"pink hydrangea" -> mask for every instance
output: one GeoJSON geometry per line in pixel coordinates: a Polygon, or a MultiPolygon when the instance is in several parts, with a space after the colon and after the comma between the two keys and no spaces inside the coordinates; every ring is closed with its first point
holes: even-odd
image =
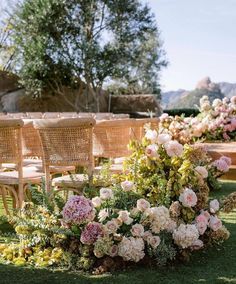
{"type": "Polygon", "coordinates": [[[83,231],[82,231],[81,235],[80,240],[83,244],[90,245],[96,242],[97,239],[104,236],[104,232],[102,224],[101,224],[97,222],[93,222],[88,224],[87,225],[83,231]]]}
{"type": "Polygon", "coordinates": [[[75,195],[77,196],[71,196],[66,203],[63,209],[62,213],[64,222],[78,225],[89,222],[93,220],[95,216],[94,208],[91,200],[88,199],[83,196],[79,196],[75,195]]]}
{"type": "Polygon", "coordinates": [[[228,166],[231,166],[232,161],[230,157],[224,156],[223,155],[220,159],[226,162],[228,166]]]}
{"type": "Polygon", "coordinates": [[[220,158],[220,159],[214,161],[213,164],[217,169],[218,170],[221,172],[227,172],[229,170],[229,166],[225,159],[220,158]]]}

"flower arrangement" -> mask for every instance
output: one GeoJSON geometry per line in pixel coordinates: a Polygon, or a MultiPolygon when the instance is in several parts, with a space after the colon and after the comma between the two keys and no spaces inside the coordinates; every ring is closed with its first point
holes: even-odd
{"type": "Polygon", "coordinates": [[[163,114],[160,118],[160,133],[168,133],[177,140],[181,143],[192,143],[199,140],[202,141],[206,140],[209,141],[228,141],[232,140],[235,141],[236,137],[236,96],[232,97],[231,100],[224,98],[223,100],[215,99],[211,105],[208,96],[203,96],[200,100],[200,107],[199,105],[200,114],[196,117],[178,117],[180,116],[172,117],[167,114],[163,114]]]}
{"type": "Polygon", "coordinates": [[[155,130],[147,129],[145,136],[141,142],[134,141],[130,143],[132,153],[125,163],[126,175],[118,175],[112,186],[84,192],[83,196],[71,195],[65,204],[58,202],[51,206],[48,201],[41,204],[26,203],[24,207],[17,215],[10,219],[19,238],[19,242],[15,244],[0,244],[0,257],[1,261],[18,265],[51,266],[61,266],[76,270],[89,270],[96,274],[123,267],[126,264],[147,263],[155,265],[163,265],[174,260],[188,256],[195,251],[211,245],[222,243],[229,237],[229,233],[219,218],[219,212],[222,206],[224,210],[229,212],[235,205],[235,195],[231,196],[221,205],[217,199],[209,201],[209,177],[214,180],[218,174],[227,171],[230,164],[230,158],[223,157],[212,163],[206,152],[193,145],[180,143],[170,132],[159,133],[155,130]]]}

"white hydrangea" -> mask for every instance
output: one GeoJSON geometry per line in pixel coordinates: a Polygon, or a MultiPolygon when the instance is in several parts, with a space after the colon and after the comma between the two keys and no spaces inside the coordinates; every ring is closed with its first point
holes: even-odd
{"type": "Polygon", "coordinates": [[[145,211],[145,214],[151,222],[151,229],[153,233],[158,233],[163,230],[167,229],[169,226],[170,220],[171,222],[169,211],[165,206],[160,206],[158,207],[153,207],[145,211]]]}
{"type": "Polygon", "coordinates": [[[142,238],[136,238],[132,237],[126,238],[128,237],[123,237],[121,241],[118,245],[118,255],[122,257],[125,261],[131,261],[138,262],[145,256],[144,249],[144,242],[142,238]]]}
{"type": "Polygon", "coordinates": [[[179,247],[183,248],[187,248],[191,246],[197,241],[199,237],[199,233],[197,227],[194,225],[186,224],[188,225],[182,224],[175,230],[174,229],[173,236],[174,241],[179,247]]]}

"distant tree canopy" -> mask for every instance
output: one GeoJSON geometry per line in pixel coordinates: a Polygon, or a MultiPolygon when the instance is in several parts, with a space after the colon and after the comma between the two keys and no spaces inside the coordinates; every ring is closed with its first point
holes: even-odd
{"type": "Polygon", "coordinates": [[[39,97],[45,90],[55,93],[63,93],[63,86],[76,87],[86,88],[93,93],[95,100],[99,95],[105,83],[120,82],[126,88],[138,89],[138,92],[158,93],[158,76],[160,69],[167,64],[154,17],[148,6],[137,0],[25,0],[16,6],[11,22],[11,37],[13,41],[15,64],[14,69],[21,78],[21,82],[29,93],[39,97]]]}

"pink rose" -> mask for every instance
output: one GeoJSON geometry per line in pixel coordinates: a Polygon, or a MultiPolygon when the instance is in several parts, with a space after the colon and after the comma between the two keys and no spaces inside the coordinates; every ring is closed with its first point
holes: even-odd
{"type": "Polygon", "coordinates": [[[194,207],[197,203],[197,197],[195,193],[192,189],[186,188],[185,188],[183,192],[180,194],[179,201],[184,205],[182,206],[189,207],[194,207]]]}
{"type": "Polygon", "coordinates": [[[92,198],[92,203],[95,208],[100,207],[102,202],[101,198],[97,196],[97,197],[92,198]]]}
{"type": "Polygon", "coordinates": [[[172,141],[170,141],[164,144],[165,149],[168,155],[168,156],[173,157],[177,156],[181,156],[183,152],[183,145],[181,145],[178,141],[174,140],[172,141]]]}
{"type": "Polygon", "coordinates": [[[196,240],[192,243],[191,248],[193,250],[197,250],[201,249],[204,245],[202,241],[199,239],[196,240]]]}
{"type": "Polygon", "coordinates": [[[158,236],[151,236],[147,238],[147,243],[154,249],[156,249],[159,245],[161,241],[160,237],[158,236]]]}
{"type": "Polygon", "coordinates": [[[109,256],[114,257],[118,255],[118,246],[117,245],[113,245],[110,249],[109,252],[109,256]]]}
{"type": "Polygon", "coordinates": [[[168,134],[159,134],[157,138],[157,143],[160,144],[164,144],[170,141],[171,140],[171,136],[168,134]]]}
{"type": "Polygon", "coordinates": [[[200,214],[200,215],[196,217],[196,224],[197,222],[196,226],[198,230],[200,235],[203,235],[205,232],[207,228],[208,221],[207,217],[203,214],[200,214]]]}
{"type": "Polygon", "coordinates": [[[216,216],[210,216],[209,225],[210,228],[214,231],[216,231],[222,227],[222,223],[220,219],[216,216]]]}
{"type": "Polygon", "coordinates": [[[126,180],[126,181],[121,182],[121,186],[123,190],[127,192],[127,191],[131,191],[134,187],[134,183],[131,181],[126,180]]]}
{"type": "Polygon", "coordinates": [[[158,149],[158,146],[155,144],[150,144],[152,145],[148,145],[146,148],[145,153],[148,157],[153,158],[159,158],[159,154],[157,153],[158,149]]]}
{"type": "Polygon", "coordinates": [[[106,230],[107,228],[108,233],[110,233],[114,234],[117,230],[119,227],[118,221],[115,219],[110,220],[112,221],[108,221],[105,225],[106,230]]]}
{"type": "Polygon", "coordinates": [[[140,224],[136,224],[132,226],[131,231],[132,235],[135,237],[142,237],[144,233],[144,227],[140,224]]]}
{"type": "Polygon", "coordinates": [[[140,199],[138,200],[137,201],[137,208],[138,210],[143,212],[147,209],[150,208],[150,203],[144,199],[140,199]]]}

